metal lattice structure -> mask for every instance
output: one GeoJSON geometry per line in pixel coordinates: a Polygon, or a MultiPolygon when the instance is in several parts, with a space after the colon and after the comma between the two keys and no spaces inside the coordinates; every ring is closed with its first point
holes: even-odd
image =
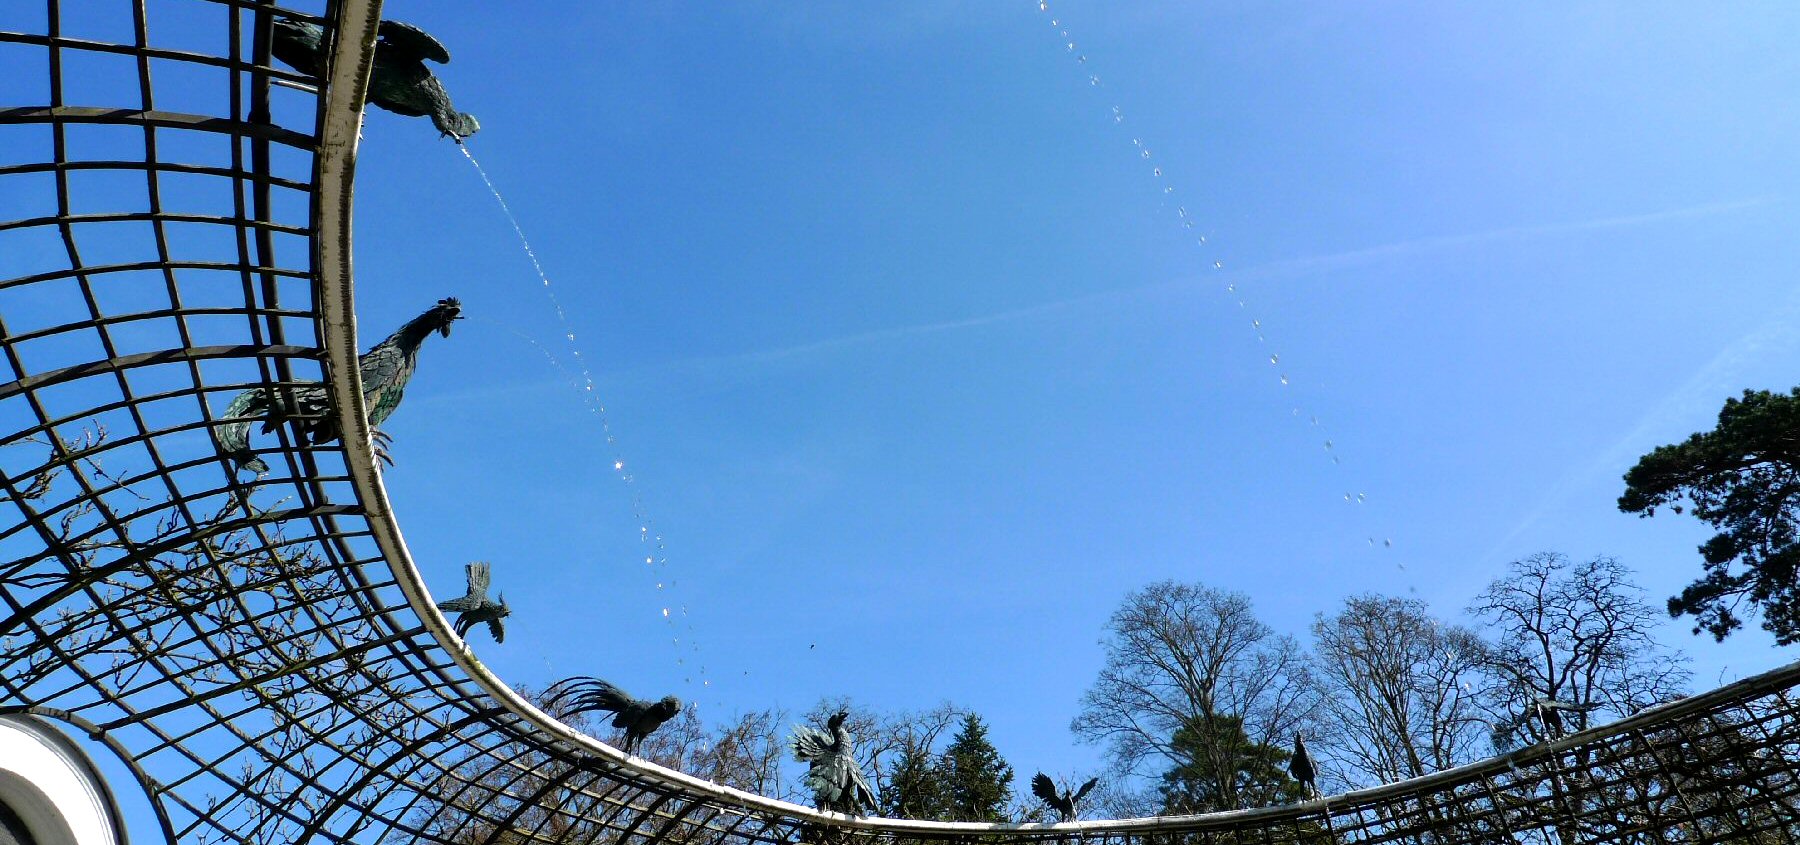
{"type": "Polygon", "coordinates": [[[1017,826],[852,819],[722,787],[630,758],[538,712],[480,666],[426,599],[375,468],[358,385],[349,227],[356,145],[380,8],[377,0],[285,9],[257,0],[19,0],[0,12],[0,72],[25,67],[0,92],[27,98],[0,111],[0,441],[0,712],[41,714],[104,746],[137,777],[167,842],[678,842],[698,845],[813,842],[1222,843],[1800,842],[1800,667],[1789,667],[1546,745],[1425,778],[1288,807],[1189,817],[1017,826]],[[261,439],[271,473],[251,480],[218,455],[210,434],[226,401],[249,385],[280,391],[304,380],[328,383],[345,445],[301,446],[283,429],[261,439]],[[322,86],[270,62],[270,24],[276,13],[324,23],[335,36],[322,86]],[[164,44],[157,25],[176,16],[207,44],[164,44]]]}

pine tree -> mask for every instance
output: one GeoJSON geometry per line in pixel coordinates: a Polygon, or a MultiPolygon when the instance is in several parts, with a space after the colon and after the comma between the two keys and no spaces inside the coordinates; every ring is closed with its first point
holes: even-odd
{"type": "Polygon", "coordinates": [[[1006,811],[1012,799],[1011,783],[1014,771],[989,741],[987,726],[977,714],[965,714],[961,727],[953,737],[938,766],[943,787],[947,820],[986,822],[1007,821],[1006,811]]]}
{"type": "Polygon", "coordinates": [[[882,814],[890,817],[923,820],[938,820],[945,814],[944,784],[932,749],[923,745],[910,745],[902,749],[891,773],[883,785],[879,798],[882,814]]]}
{"type": "Polygon", "coordinates": [[[1300,786],[1285,772],[1290,753],[1281,747],[1255,742],[1244,731],[1242,719],[1214,714],[1177,729],[1171,744],[1174,751],[1187,759],[1164,773],[1160,790],[1165,814],[1181,814],[1242,809],[1292,801],[1300,797],[1300,786]]]}

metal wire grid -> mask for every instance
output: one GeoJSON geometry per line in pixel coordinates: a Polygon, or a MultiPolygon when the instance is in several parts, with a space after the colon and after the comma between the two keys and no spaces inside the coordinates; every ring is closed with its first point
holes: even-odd
{"type": "MultiPolygon", "coordinates": [[[[1788,693],[1800,678],[1796,666],[1557,743],[1416,781],[1292,807],[1195,817],[1019,827],[843,819],[720,788],[631,761],[534,712],[475,672],[433,612],[408,605],[410,562],[385,558],[353,484],[367,456],[295,444],[283,427],[258,438],[274,471],[254,480],[217,456],[211,437],[217,409],[247,385],[276,390],[325,377],[320,252],[319,160],[328,104],[297,87],[315,82],[269,63],[269,22],[277,12],[330,23],[377,2],[282,10],[258,0],[52,0],[0,12],[0,92],[19,103],[0,115],[0,352],[11,372],[0,399],[0,495],[17,518],[0,530],[0,708],[55,716],[118,756],[146,790],[166,842],[732,843],[953,841],[1174,845],[1180,843],[1794,842],[1800,835],[1800,712],[1788,693]],[[158,23],[173,18],[215,40],[197,46],[162,43],[158,23]],[[48,197],[47,207],[14,213],[13,197],[48,197]],[[45,84],[22,95],[20,67],[45,84]]],[[[365,74],[370,44],[356,45],[365,74]]]]}

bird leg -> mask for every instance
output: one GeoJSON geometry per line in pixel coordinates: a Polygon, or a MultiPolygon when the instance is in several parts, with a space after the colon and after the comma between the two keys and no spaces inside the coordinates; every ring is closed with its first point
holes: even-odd
{"type": "Polygon", "coordinates": [[[382,463],[388,466],[393,466],[394,462],[389,450],[391,445],[391,436],[378,429],[371,429],[371,445],[373,455],[382,463]]]}

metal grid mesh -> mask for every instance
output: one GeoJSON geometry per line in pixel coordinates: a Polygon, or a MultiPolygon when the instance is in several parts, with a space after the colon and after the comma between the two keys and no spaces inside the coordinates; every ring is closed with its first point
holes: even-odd
{"type": "MultiPolygon", "coordinates": [[[[411,562],[385,557],[376,541],[392,520],[366,513],[367,447],[299,447],[284,429],[259,438],[272,472],[253,480],[219,457],[210,434],[226,401],[248,385],[277,390],[326,377],[330,358],[319,261],[322,229],[319,152],[329,145],[327,100],[303,89],[314,82],[270,64],[270,23],[276,12],[331,24],[350,11],[379,12],[372,0],[280,10],[258,0],[48,0],[0,9],[0,248],[0,499],[0,710],[54,716],[108,747],[139,777],[168,842],[731,842],[1079,842],[1103,845],[1334,843],[1794,842],[1800,838],[1800,712],[1790,694],[1800,671],[1795,666],[1546,746],[1428,778],[1292,807],[1199,817],[1016,827],[842,819],[708,785],[634,762],[531,711],[471,666],[433,611],[409,605],[411,562]],[[159,25],[176,20],[205,44],[164,43],[159,25]]],[[[344,47],[365,74],[370,44],[344,47]]]]}

